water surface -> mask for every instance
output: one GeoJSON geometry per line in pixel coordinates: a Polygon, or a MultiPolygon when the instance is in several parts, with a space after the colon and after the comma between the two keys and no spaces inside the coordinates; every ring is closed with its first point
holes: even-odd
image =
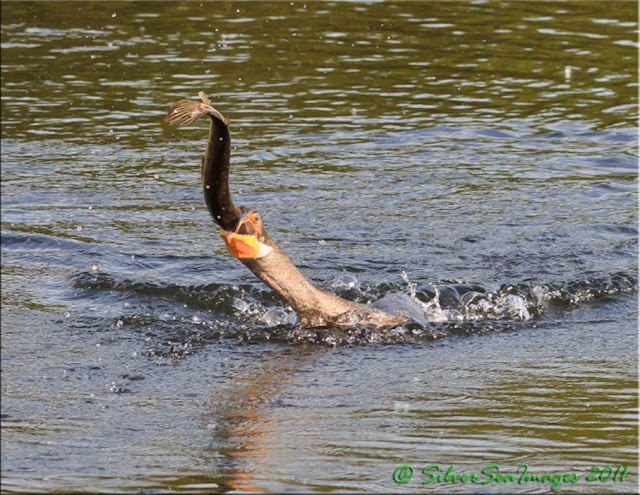
{"type": "MultiPolygon", "coordinates": [[[[6,2],[2,4],[2,478],[3,491],[396,491],[421,491],[419,470],[431,462],[472,474],[493,462],[509,473],[525,463],[539,473],[579,473],[583,480],[563,489],[587,493],[635,491],[637,484],[637,6],[636,2],[496,3],[60,3],[6,2]],[[366,303],[393,294],[411,294],[426,306],[428,321],[383,334],[364,329],[304,329],[295,324],[295,315],[227,253],[203,204],[197,174],[207,132],[204,124],[179,131],[160,124],[170,101],[194,97],[200,89],[210,94],[217,108],[232,119],[232,191],[238,204],[259,208],[270,234],[318,286],[366,303]],[[624,482],[586,482],[592,466],[632,466],[624,482]],[[416,467],[416,477],[401,487],[392,480],[393,469],[404,462],[416,467]]],[[[487,484],[487,492],[546,492],[549,483],[487,484]]],[[[470,486],[440,482],[425,489],[466,494],[470,486]]]]}

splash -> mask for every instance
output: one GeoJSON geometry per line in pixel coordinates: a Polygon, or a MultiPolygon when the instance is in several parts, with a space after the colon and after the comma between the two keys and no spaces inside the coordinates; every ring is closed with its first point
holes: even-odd
{"type": "Polygon", "coordinates": [[[406,273],[401,274],[405,285],[382,284],[368,287],[351,274],[343,275],[332,284],[338,295],[365,303],[370,302],[377,308],[407,318],[408,324],[384,330],[355,325],[351,328],[305,328],[298,324],[297,315],[290,307],[284,307],[272,293],[252,285],[235,285],[209,284],[201,286],[184,286],[117,279],[103,272],[85,272],[72,277],[72,285],[79,291],[120,293],[122,303],[121,310],[128,313],[114,318],[110,327],[123,331],[132,328],[146,332],[157,345],[146,352],[149,357],[177,359],[190,355],[203,342],[224,338],[234,338],[241,342],[277,341],[292,344],[302,343],[341,346],[433,340],[447,336],[499,332],[538,325],[548,314],[556,317],[559,313],[637,290],[637,275],[623,272],[593,276],[571,282],[542,285],[508,284],[489,290],[479,285],[450,282],[435,284],[421,284],[410,281],[406,273]]]}

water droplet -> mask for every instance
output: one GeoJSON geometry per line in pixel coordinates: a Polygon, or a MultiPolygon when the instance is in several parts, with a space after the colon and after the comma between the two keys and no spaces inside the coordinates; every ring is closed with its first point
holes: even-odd
{"type": "Polygon", "coordinates": [[[444,309],[446,310],[442,310],[442,314],[446,319],[446,321],[455,322],[460,322],[464,321],[464,317],[460,311],[453,309],[444,309]]]}
{"type": "Polygon", "coordinates": [[[269,326],[274,326],[281,325],[287,323],[289,319],[289,315],[281,308],[271,308],[262,316],[262,320],[269,326]]]}
{"type": "Polygon", "coordinates": [[[233,307],[241,313],[245,313],[249,311],[250,307],[248,303],[245,301],[241,299],[236,299],[233,304],[233,307]]]}
{"type": "Polygon", "coordinates": [[[345,273],[341,275],[333,282],[332,286],[337,289],[340,288],[345,288],[349,289],[356,288],[360,285],[357,279],[353,274],[345,273]]]}
{"type": "Polygon", "coordinates": [[[572,67],[570,66],[565,66],[564,71],[564,76],[566,81],[568,82],[571,80],[572,72],[572,67]]]}
{"type": "Polygon", "coordinates": [[[210,185],[208,183],[205,187],[206,189],[210,189],[210,185]]]}

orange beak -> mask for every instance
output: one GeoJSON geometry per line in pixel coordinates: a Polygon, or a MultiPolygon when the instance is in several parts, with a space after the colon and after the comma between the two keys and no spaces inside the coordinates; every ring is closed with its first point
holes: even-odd
{"type": "Polygon", "coordinates": [[[235,257],[242,260],[247,259],[256,259],[264,257],[271,253],[274,250],[269,246],[259,241],[252,235],[247,235],[239,234],[227,231],[222,231],[221,235],[230,254],[235,257]]]}

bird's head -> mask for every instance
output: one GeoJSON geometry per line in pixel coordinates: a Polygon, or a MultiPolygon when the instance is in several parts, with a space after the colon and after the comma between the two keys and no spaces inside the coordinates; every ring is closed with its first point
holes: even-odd
{"type": "Polygon", "coordinates": [[[264,258],[273,252],[273,248],[265,243],[266,237],[263,227],[263,222],[262,217],[258,211],[241,208],[237,225],[234,232],[223,230],[221,236],[225,242],[228,250],[231,255],[241,260],[264,258]]]}

